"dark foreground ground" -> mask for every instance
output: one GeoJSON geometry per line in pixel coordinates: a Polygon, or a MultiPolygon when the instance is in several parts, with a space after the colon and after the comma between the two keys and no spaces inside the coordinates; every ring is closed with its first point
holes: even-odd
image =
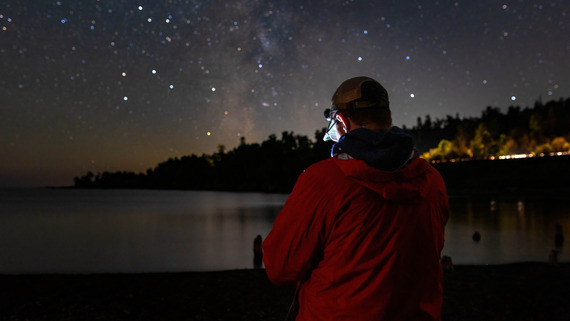
{"type": "MultiPolygon", "coordinates": [[[[293,287],[280,288],[273,286],[267,279],[264,270],[238,270],[236,271],[151,274],[51,275],[0,275],[0,320],[256,320],[283,320],[293,295],[293,287]]],[[[444,274],[444,293],[443,320],[570,320],[570,263],[554,266],[543,263],[521,263],[517,264],[486,266],[456,266],[455,271],[444,274]]]]}

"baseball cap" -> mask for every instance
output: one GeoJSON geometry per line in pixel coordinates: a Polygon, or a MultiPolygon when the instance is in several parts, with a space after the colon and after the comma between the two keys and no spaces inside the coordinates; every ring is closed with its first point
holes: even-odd
{"type": "Polygon", "coordinates": [[[331,110],[348,110],[353,111],[359,109],[374,107],[389,109],[389,103],[388,94],[385,88],[377,81],[369,77],[361,76],[349,79],[343,82],[336,90],[331,99],[332,101],[332,105],[331,110]]]}
{"type": "Polygon", "coordinates": [[[334,126],[336,122],[333,118],[334,113],[341,111],[354,111],[369,108],[379,108],[389,110],[389,103],[388,94],[385,88],[377,81],[369,77],[363,76],[359,76],[344,81],[336,90],[331,99],[332,103],[331,108],[327,108],[324,112],[324,116],[330,123],[328,128],[323,138],[326,141],[333,140],[334,132],[334,126]]]}

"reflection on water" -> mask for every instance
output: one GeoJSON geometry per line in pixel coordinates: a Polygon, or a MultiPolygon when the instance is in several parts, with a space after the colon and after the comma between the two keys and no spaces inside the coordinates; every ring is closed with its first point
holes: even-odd
{"type": "Polygon", "coordinates": [[[454,263],[467,264],[494,264],[527,261],[548,261],[551,250],[556,250],[560,261],[568,261],[568,249],[555,245],[556,225],[570,227],[570,212],[564,200],[521,200],[458,199],[450,198],[451,211],[451,217],[446,228],[446,241],[443,254],[452,256],[454,263]],[[479,232],[480,240],[476,240],[475,233],[479,232]]]}
{"type": "MultiPolygon", "coordinates": [[[[257,235],[266,236],[288,195],[274,194],[173,191],[119,190],[0,190],[0,273],[68,273],[193,271],[253,268],[254,240],[257,235]]],[[[509,201],[482,199],[457,199],[451,198],[451,217],[446,228],[446,244],[442,254],[451,256],[455,264],[489,264],[524,261],[547,261],[550,253],[555,247],[556,224],[567,231],[570,226],[569,212],[562,201],[513,200],[509,201]],[[477,243],[473,238],[475,232],[479,232],[480,239],[477,243]]],[[[568,248],[558,247],[558,260],[568,262],[568,248]]]]}
{"type": "Polygon", "coordinates": [[[253,268],[253,241],[256,235],[266,236],[287,195],[279,195],[248,193],[244,194],[213,192],[106,190],[0,190],[0,273],[63,273],[189,271],[253,268]]]}

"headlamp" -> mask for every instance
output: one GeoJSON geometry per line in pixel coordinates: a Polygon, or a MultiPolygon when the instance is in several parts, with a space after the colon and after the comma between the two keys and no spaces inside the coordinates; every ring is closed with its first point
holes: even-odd
{"type": "Polygon", "coordinates": [[[338,111],[335,107],[337,107],[333,105],[332,108],[328,108],[324,110],[324,116],[327,121],[331,121],[332,119],[338,111]]]}

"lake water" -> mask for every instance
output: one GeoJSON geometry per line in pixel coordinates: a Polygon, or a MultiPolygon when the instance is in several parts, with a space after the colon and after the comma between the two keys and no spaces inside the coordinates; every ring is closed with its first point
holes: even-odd
{"type": "MultiPolygon", "coordinates": [[[[253,268],[253,240],[258,234],[265,238],[288,195],[277,194],[136,190],[9,189],[0,190],[0,273],[72,273],[205,271],[253,268]]],[[[451,256],[455,264],[494,264],[527,261],[547,261],[549,253],[554,247],[555,223],[561,224],[567,233],[570,228],[570,213],[566,200],[527,200],[523,199],[497,200],[492,207],[490,199],[450,198],[451,218],[446,228],[446,244],[442,254],[451,256]],[[481,234],[481,240],[475,243],[471,237],[476,230],[481,234]]],[[[559,261],[569,261],[568,249],[563,247],[559,251],[559,261]]]]}

